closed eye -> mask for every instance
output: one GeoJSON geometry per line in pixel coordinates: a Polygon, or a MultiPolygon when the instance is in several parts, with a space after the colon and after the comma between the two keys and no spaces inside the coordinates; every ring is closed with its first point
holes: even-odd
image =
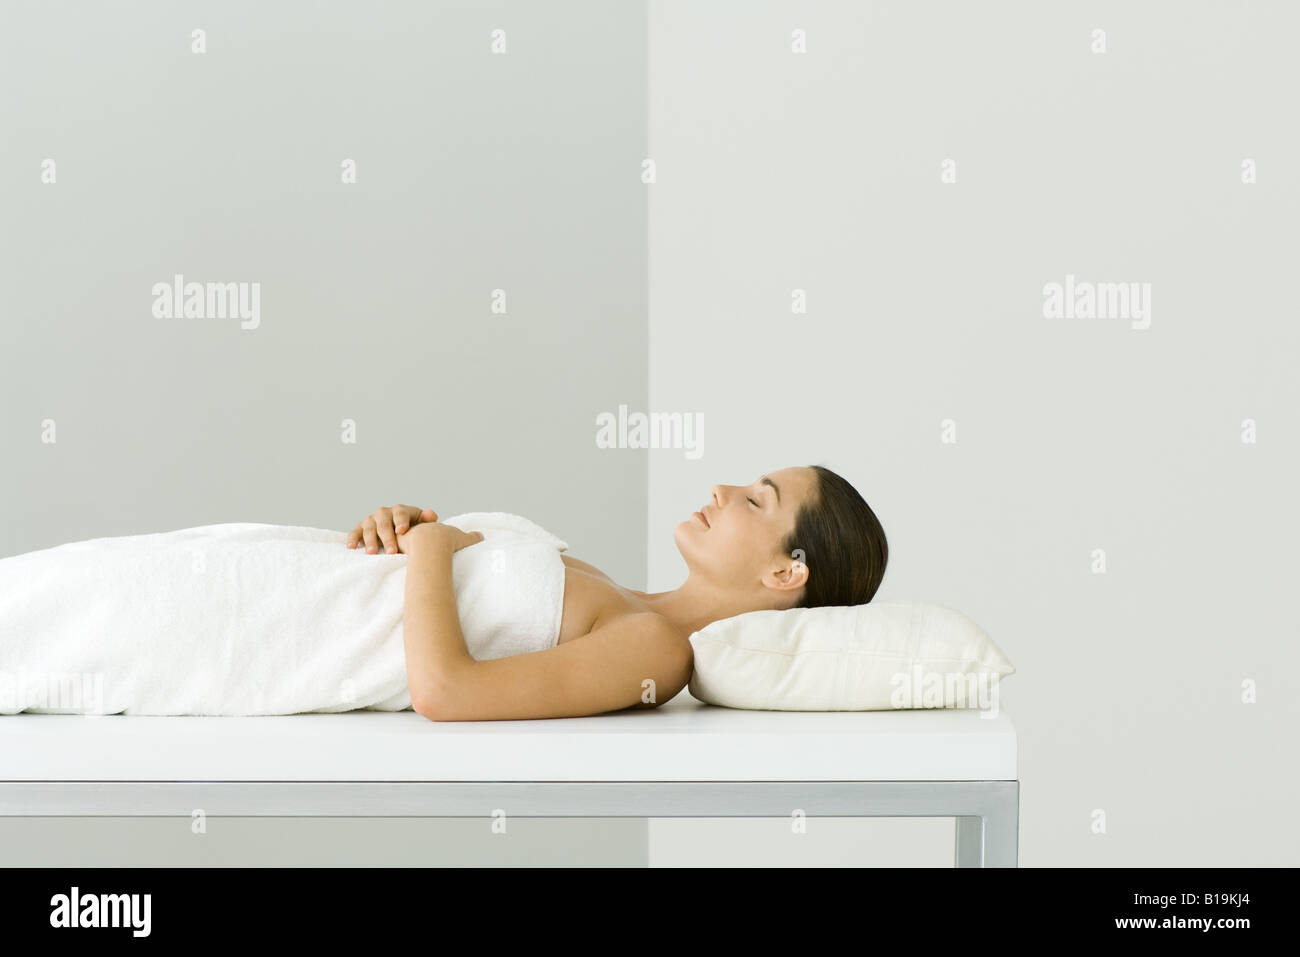
{"type": "Polygon", "coordinates": [[[757,502],[752,498],[748,498],[749,503],[756,506],[757,508],[757,502]]]}

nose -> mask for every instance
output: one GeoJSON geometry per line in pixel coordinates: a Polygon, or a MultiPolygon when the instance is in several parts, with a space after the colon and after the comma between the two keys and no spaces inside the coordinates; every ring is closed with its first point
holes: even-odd
{"type": "Polygon", "coordinates": [[[711,492],[713,501],[720,507],[723,502],[722,492],[725,486],[715,485],[711,492]]]}

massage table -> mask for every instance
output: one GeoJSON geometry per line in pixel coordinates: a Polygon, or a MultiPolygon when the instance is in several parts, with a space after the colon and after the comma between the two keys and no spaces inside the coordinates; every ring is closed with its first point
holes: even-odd
{"type": "Polygon", "coordinates": [[[520,817],[788,817],[798,810],[808,817],[955,817],[955,866],[1017,866],[1019,797],[1016,732],[1008,714],[986,717],[977,709],[871,712],[778,712],[734,710],[702,704],[685,691],[658,709],[621,712],[591,717],[520,721],[432,722],[412,712],[361,711],[264,717],[171,717],[20,714],[0,717],[0,816],[184,816],[201,807],[208,816],[488,817],[495,812],[520,817]]]}

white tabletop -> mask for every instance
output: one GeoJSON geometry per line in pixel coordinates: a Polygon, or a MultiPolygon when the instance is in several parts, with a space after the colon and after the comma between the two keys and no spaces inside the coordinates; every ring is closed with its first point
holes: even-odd
{"type": "Polygon", "coordinates": [[[412,712],[356,712],[263,717],[171,717],[20,714],[0,717],[0,781],[144,780],[413,781],[595,781],[1012,780],[1017,778],[1017,735],[1008,714],[987,717],[976,709],[869,712],[784,712],[735,710],[704,705],[684,691],[661,708],[578,718],[523,721],[432,722],[412,712]]]}

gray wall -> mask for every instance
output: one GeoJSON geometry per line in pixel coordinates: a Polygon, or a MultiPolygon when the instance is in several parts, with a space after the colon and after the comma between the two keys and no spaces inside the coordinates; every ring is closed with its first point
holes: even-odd
{"type": "Polygon", "coordinates": [[[645,462],[634,453],[602,454],[594,442],[597,412],[646,403],[645,187],[638,180],[646,133],[645,9],[641,4],[564,3],[302,3],[11,4],[0,37],[0,210],[0,325],[6,372],[0,383],[5,514],[0,555],[76,540],[239,520],[348,529],[377,506],[410,502],[440,511],[501,510],[527,514],[618,578],[644,579],[645,462]],[[236,319],[154,318],[152,285],[178,274],[200,282],[260,282],[260,325],[245,330],[236,319]],[[194,28],[207,31],[207,53],[190,52],[194,28]],[[506,290],[507,314],[491,312],[494,289],[506,290]],[[356,160],[357,183],[341,183],[344,159],[356,160]],[[506,31],[507,54],[489,50],[496,28],[506,31]],[[46,158],[56,161],[56,184],[40,181],[46,158]],[[344,419],[356,421],[356,444],[342,442],[344,419]],[[55,444],[41,443],[45,419],[55,420],[55,444]]]}
{"type": "MultiPolygon", "coordinates": [[[[636,452],[600,452],[594,440],[598,412],[647,404],[646,200],[639,174],[646,147],[647,72],[644,4],[380,2],[24,3],[5,0],[0,11],[0,481],[0,556],[83,539],[239,520],[348,529],[377,506],[403,502],[454,512],[499,509],[532,517],[619,580],[641,583],[645,575],[646,466],[636,452]],[[260,282],[260,325],[244,330],[236,319],[156,319],[152,286],[178,273],[195,282],[260,282]],[[491,53],[492,30],[505,30],[508,54],[491,53]],[[491,312],[493,289],[507,291],[507,314],[491,312]],[[207,53],[190,52],[195,28],[206,30],[207,53]],[[342,183],[343,160],[356,160],[357,183],[342,183]],[[344,419],[356,421],[356,444],[340,441],[344,419]],[[56,183],[40,180],[46,158],[56,161],[56,183]],[[46,419],[55,420],[55,443],[41,442],[46,419]]],[[[608,855],[644,861],[645,823],[599,825],[608,855]]],[[[111,843],[121,827],[76,832],[53,825],[85,861],[103,862],[95,832],[111,843]]],[[[465,825],[462,846],[439,842],[454,863],[487,860],[478,825],[465,825]]],[[[553,829],[551,863],[575,854],[569,830],[553,829]]],[[[165,837],[168,823],[135,822],[131,834],[165,837]]],[[[250,852],[262,847],[268,824],[248,823],[250,852]]],[[[145,841],[150,859],[177,860],[161,843],[145,841]]],[[[280,861],[290,844],[245,861],[280,861]]]]}
{"type": "MultiPolygon", "coordinates": [[[[1286,601],[1300,573],[1295,547],[1299,331],[1294,300],[1300,206],[1300,130],[1292,120],[1300,68],[1293,50],[1300,10],[1286,3],[802,2],[798,3],[651,3],[651,149],[660,177],[651,194],[651,408],[702,412],[707,439],[702,459],[652,451],[649,588],[673,588],[685,573],[670,534],[717,482],[743,483],[772,468],[822,462],[856,483],[889,533],[892,558],[878,598],[933,600],[961,609],[986,628],[1018,667],[1000,702],[1021,730],[1022,862],[1027,865],[1296,865],[1294,745],[1300,654],[1286,601]],[[1043,286],[1066,278],[1152,283],[1151,322],[1045,318],[1043,286]],[[808,314],[791,315],[793,289],[807,290],[808,314]],[[792,30],[807,30],[808,54],[791,54],[792,30]],[[1090,53],[1092,29],[1106,30],[1107,53],[1090,53]],[[1241,183],[1243,159],[1257,161],[1258,183],[1241,183]],[[939,180],[944,159],[956,159],[956,183],[939,180]],[[1257,442],[1242,443],[1242,420],[1256,420],[1257,442]],[[1256,682],[1258,703],[1242,703],[1244,681],[1256,682]],[[1106,573],[1093,573],[1093,549],[1105,549],[1106,573]],[[945,419],[955,422],[956,443],[941,441],[945,419]],[[1095,810],[1105,811],[1106,833],[1092,832],[1095,810]]],[[[737,824],[707,830],[666,820],[651,826],[651,861],[713,859],[806,862],[833,822],[791,842],[788,825],[737,824]]],[[[875,826],[825,846],[824,863],[847,857],[951,865],[951,832],[900,830],[892,847],[875,826]]]]}
{"type": "Polygon", "coordinates": [[[365,818],[330,817],[208,818],[205,833],[194,833],[189,816],[166,818],[114,817],[0,818],[0,865],[7,867],[361,867],[438,867],[461,866],[524,867],[601,866],[647,866],[646,821],[637,819],[523,818],[506,820],[504,831],[494,828],[501,818],[365,818]]]}

